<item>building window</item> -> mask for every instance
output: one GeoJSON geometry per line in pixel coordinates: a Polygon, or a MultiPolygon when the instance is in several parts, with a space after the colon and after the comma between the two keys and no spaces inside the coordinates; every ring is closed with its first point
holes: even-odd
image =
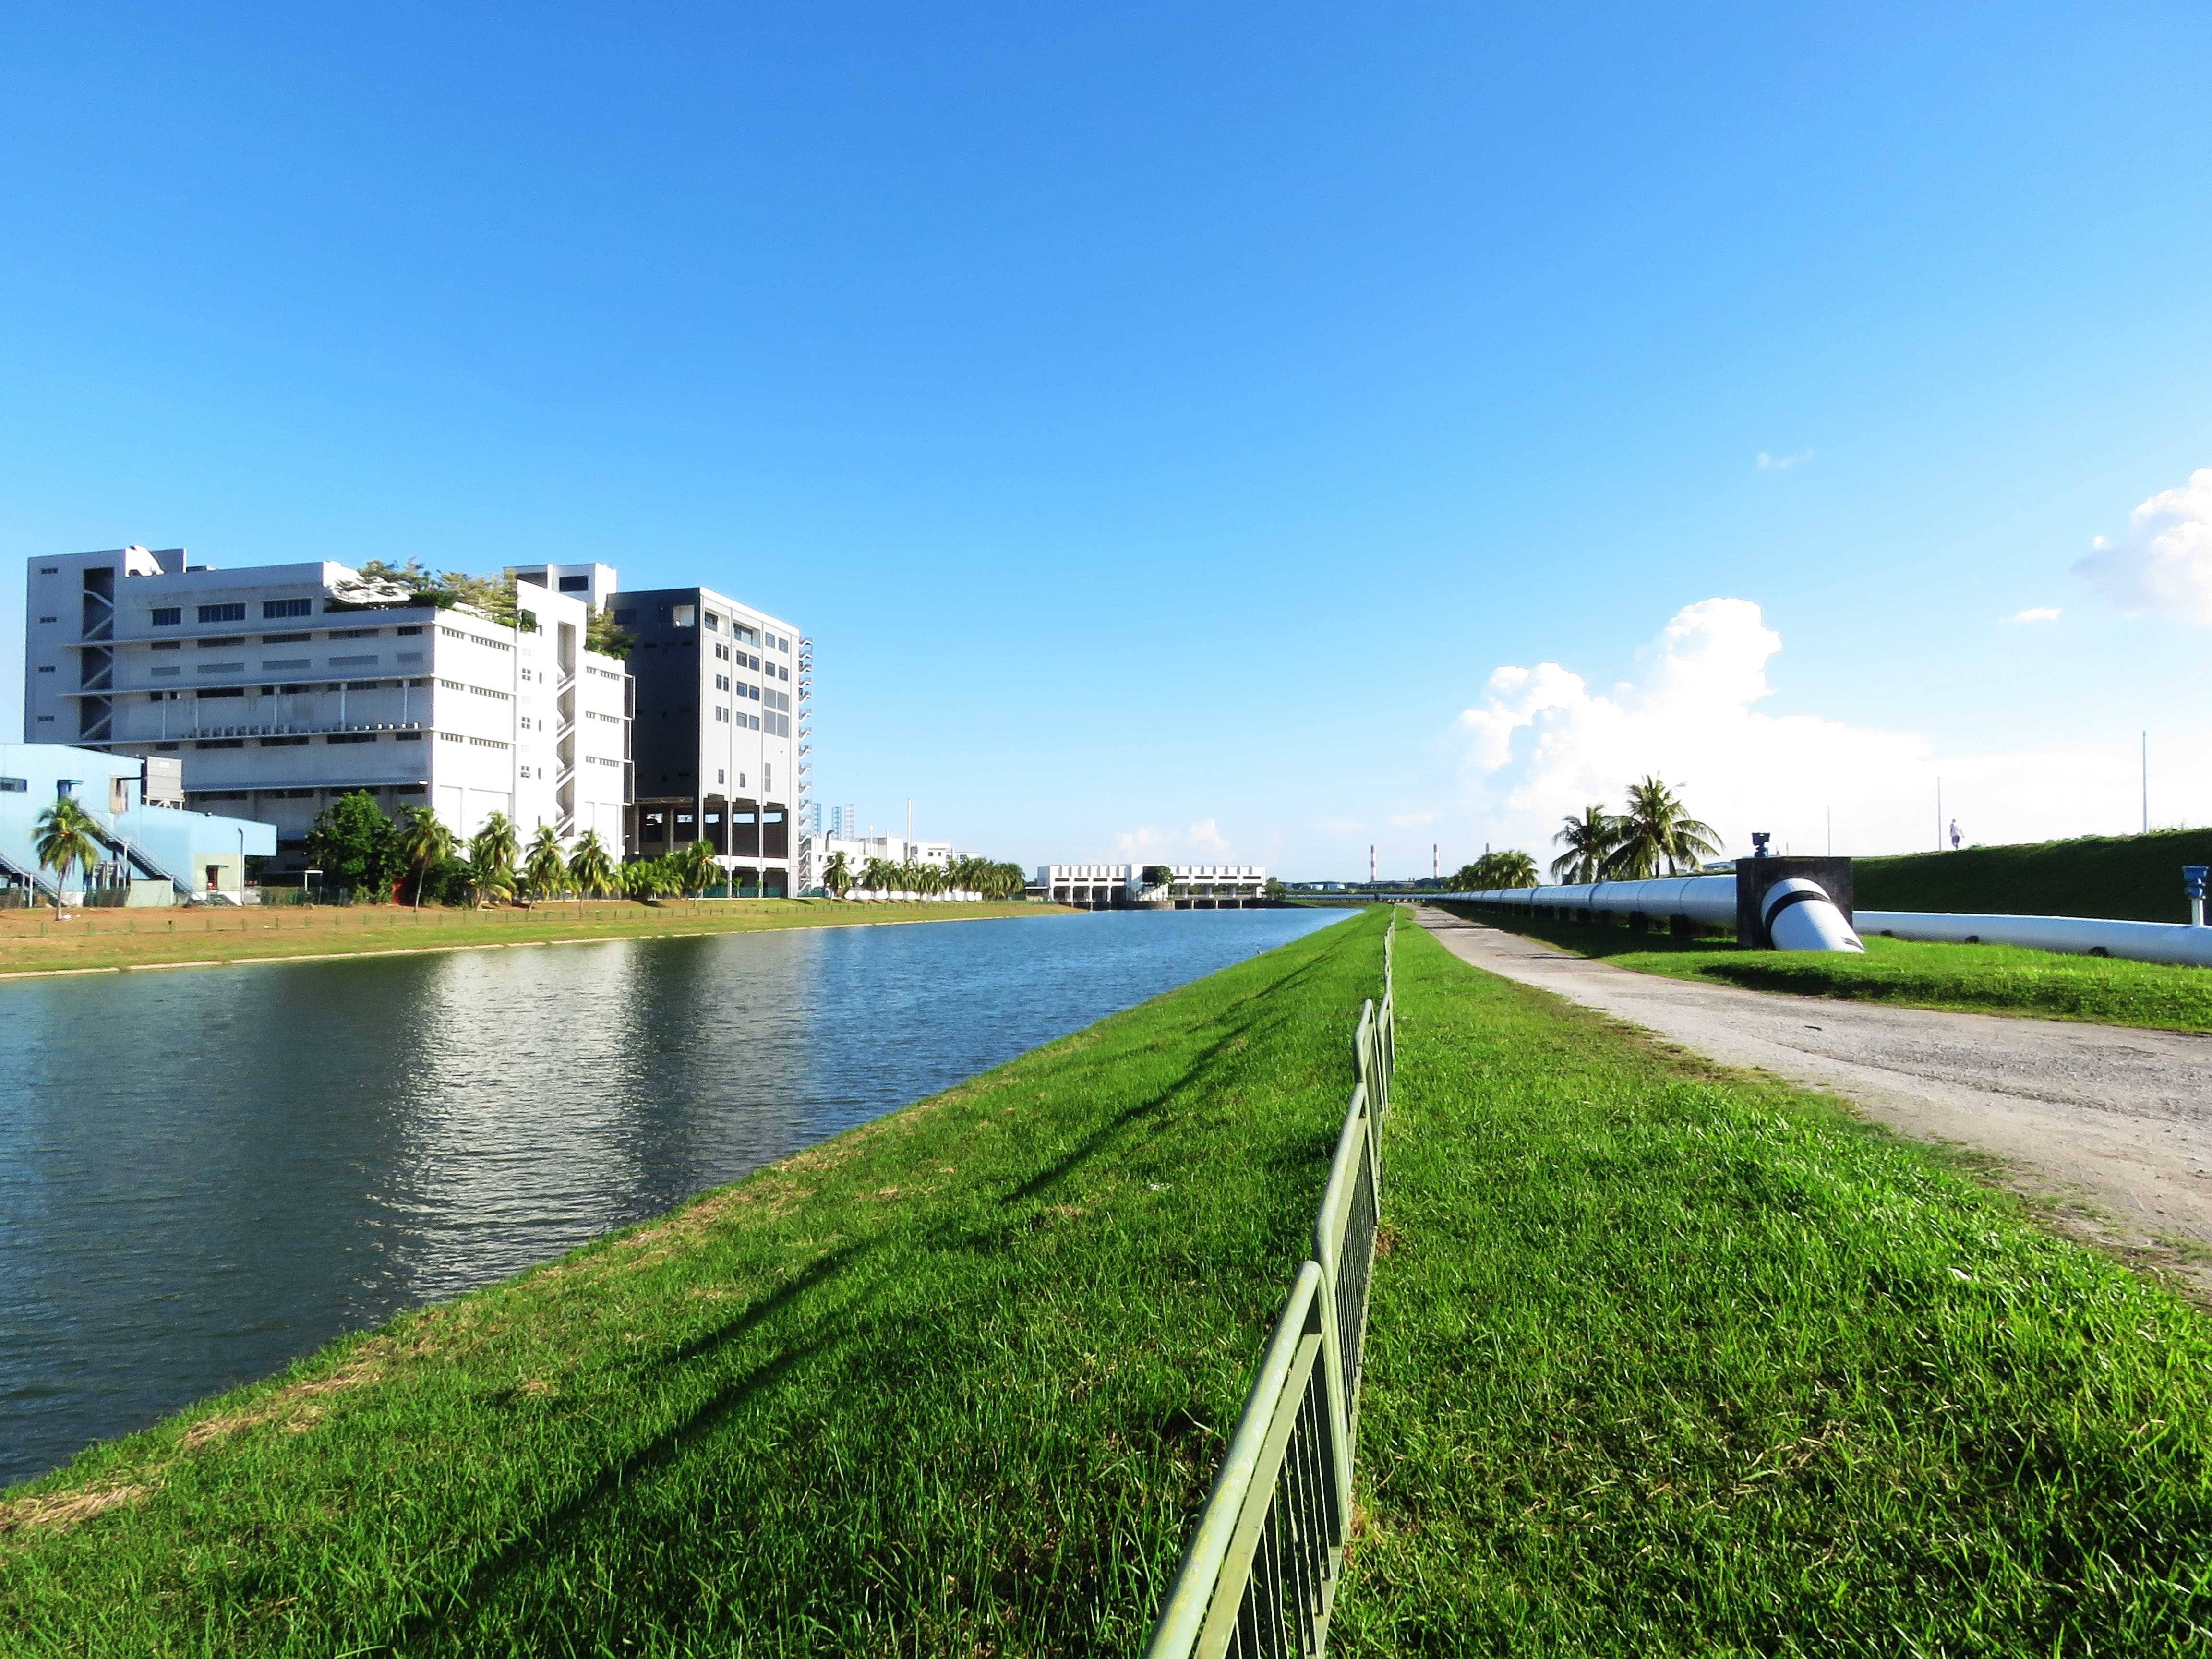
{"type": "Polygon", "coordinates": [[[262,614],[264,620],[310,616],[313,611],[313,602],[309,598],[283,599],[262,601],[262,614]]]}
{"type": "Polygon", "coordinates": [[[718,723],[728,724],[730,720],[730,713],[727,708],[717,706],[714,710],[714,718],[718,723]]]}
{"type": "Polygon", "coordinates": [[[564,575],[558,579],[558,591],[564,592],[588,592],[591,579],[586,575],[564,575]]]}
{"type": "Polygon", "coordinates": [[[150,625],[156,627],[171,627],[181,625],[181,606],[155,607],[150,611],[150,625]]]}
{"type": "Polygon", "coordinates": [[[244,747],[243,739],[232,739],[199,740],[195,744],[195,748],[200,750],[239,750],[244,747]]]}
{"type": "Polygon", "coordinates": [[[718,674],[714,678],[715,689],[721,691],[727,691],[730,688],[730,680],[728,676],[718,674]]]}
{"type": "Polygon", "coordinates": [[[397,626],[394,630],[395,635],[403,636],[420,636],[423,631],[422,625],[397,626]]]}
{"type": "Polygon", "coordinates": [[[243,602],[198,605],[197,611],[198,622],[202,624],[244,621],[246,617],[246,607],[243,602]]]}
{"type": "Polygon", "coordinates": [[[265,645],[308,642],[312,637],[309,632],[301,632],[264,634],[261,636],[261,642],[265,645]]]}
{"type": "Polygon", "coordinates": [[[634,608],[617,608],[614,613],[614,619],[617,624],[626,626],[635,623],[637,613],[634,608]]]}
{"type": "Polygon", "coordinates": [[[40,673],[52,673],[55,672],[55,666],[49,665],[39,665],[36,672],[40,673]]]}
{"type": "Polygon", "coordinates": [[[45,616],[39,618],[40,623],[46,624],[52,624],[58,623],[58,619],[57,616],[45,616]]]}
{"type": "Polygon", "coordinates": [[[22,793],[27,791],[27,779],[15,777],[0,777],[0,793],[22,793]]]}
{"type": "Polygon", "coordinates": [[[339,733],[325,736],[325,742],[329,744],[373,743],[376,740],[376,733],[339,733]]]}
{"type": "Polygon", "coordinates": [[[690,629],[696,626],[696,607],[690,605],[676,605],[672,608],[672,624],[678,629],[690,629]]]}
{"type": "Polygon", "coordinates": [[[225,688],[203,688],[196,695],[200,701],[229,698],[242,698],[246,694],[243,687],[228,687],[225,688]]]}
{"type": "Polygon", "coordinates": [[[155,651],[169,652],[179,651],[182,647],[182,641],[172,640],[152,642],[150,648],[155,651]]]}

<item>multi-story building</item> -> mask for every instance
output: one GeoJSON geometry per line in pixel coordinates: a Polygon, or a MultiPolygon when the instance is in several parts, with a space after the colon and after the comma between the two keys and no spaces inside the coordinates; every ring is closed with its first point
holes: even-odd
{"type": "Polygon", "coordinates": [[[629,662],[639,714],[633,727],[635,784],[628,848],[634,854],[656,857],[702,839],[709,842],[739,889],[786,894],[811,890],[817,881],[811,836],[801,830],[806,803],[811,646],[792,624],[702,587],[615,592],[610,601],[614,620],[634,640],[629,662]]]}
{"type": "Polygon", "coordinates": [[[348,791],[366,790],[389,811],[428,804],[457,835],[470,836],[493,811],[507,813],[525,836],[548,823],[566,837],[595,830],[611,849],[624,836],[630,706],[624,663],[586,648],[590,585],[613,586],[605,567],[551,567],[586,577],[585,592],[524,587],[513,627],[467,611],[365,596],[351,568],[329,561],[225,570],[191,563],[184,550],[132,548],[31,559],[27,581],[25,738],[133,756],[177,755],[184,762],[186,804],[276,825],[281,866],[323,805],[348,791]]]}

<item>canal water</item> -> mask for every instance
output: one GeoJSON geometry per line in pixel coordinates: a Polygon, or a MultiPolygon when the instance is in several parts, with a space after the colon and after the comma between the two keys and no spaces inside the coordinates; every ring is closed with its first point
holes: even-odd
{"type": "Polygon", "coordinates": [[[822,929],[0,983],[0,1485],[45,1472],[93,1441],[137,1428],[202,1396],[270,1373],[338,1335],[528,1267],[1170,988],[1343,918],[1340,911],[1123,913],[822,929]]]}

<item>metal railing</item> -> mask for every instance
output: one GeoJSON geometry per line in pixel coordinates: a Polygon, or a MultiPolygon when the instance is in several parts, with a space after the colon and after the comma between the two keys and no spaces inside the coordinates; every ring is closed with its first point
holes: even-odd
{"type": "Polygon", "coordinates": [[[1342,1569],[1352,1512],[1354,1456],[1369,1293],[1382,1201],[1381,1131],[1395,1069],[1394,917],[1385,937],[1382,999],[1364,1004],[1352,1048],[1357,1078],[1315,1224],[1313,1255],[1302,1265],[1147,1650],[1148,1659],[1307,1658],[1322,1654],[1342,1569]]]}

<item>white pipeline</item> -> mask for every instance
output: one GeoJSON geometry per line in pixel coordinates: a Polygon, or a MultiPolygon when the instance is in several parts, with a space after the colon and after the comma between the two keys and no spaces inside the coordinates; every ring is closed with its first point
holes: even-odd
{"type": "MultiPolygon", "coordinates": [[[[1452,899],[1570,917],[1641,916],[1648,923],[1671,923],[1677,919],[1709,927],[1734,928],[1736,923],[1736,881],[1732,874],[1497,890],[1443,896],[1452,899]]],[[[1765,895],[1765,921],[1778,949],[1861,952],[1864,948],[1850,923],[1818,884],[1804,878],[1790,878],[1777,884],[1765,895]]]]}
{"type": "Polygon", "coordinates": [[[2212,927],[2057,916],[1863,911],[1856,913],[1859,927],[1865,933],[1928,942],[2000,944],[2063,953],[2100,955],[2146,962],[2212,967],[2212,927]]]}

